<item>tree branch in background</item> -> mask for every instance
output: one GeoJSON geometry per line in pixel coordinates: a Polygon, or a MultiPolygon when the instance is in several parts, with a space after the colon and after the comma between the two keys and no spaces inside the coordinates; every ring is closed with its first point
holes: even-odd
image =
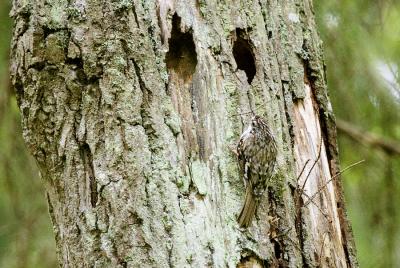
{"type": "Polygon", "coordinates": [[[338,119],[337,118],[336,124],[338,129],[342,132],[347,135],[354,140],[372,147],[377,147],[389,154],[400,155],[400,142],[388,138],[380,137],[375,134],[365,131],[359,128],[348,122],[338,119]]]}

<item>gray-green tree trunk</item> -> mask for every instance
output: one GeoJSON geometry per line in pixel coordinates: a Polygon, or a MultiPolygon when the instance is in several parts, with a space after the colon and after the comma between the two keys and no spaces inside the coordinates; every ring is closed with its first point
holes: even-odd
{"type": "Polygon", "coordinates": [[[98,1],[92,0],[15,0],[11,13],[15,22],[11,58],[11,75],[22,116],[24,135],[27,145],[37,161],[46,189],[50,213],[53,222],[59,260],[63,267],[357,267],[352,236],[346,217],[340,180],[334,177],[339,171],[335,127],[332,111],[328,100],[320,40],[316,32],[311,0],[278,1],[132,0],[98,1]],[[278,167],[249,229],[239,229],[236,219],[244,199],[244,186],[240,177],[233,148],[251,115],[250,110],[263,116],[274,131],[279,146],[278,167]]]}

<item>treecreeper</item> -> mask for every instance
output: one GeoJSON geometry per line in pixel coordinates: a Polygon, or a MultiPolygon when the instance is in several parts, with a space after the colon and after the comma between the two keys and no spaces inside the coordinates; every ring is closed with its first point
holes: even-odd
{"type": "Polygon", "coordinates": [[[237,147],[237,155],[239,164],[240,174],[243,178],[245,186],[245,199],[244,204],[238,218],[238,222],[241,227],[247,228],[251,223],[262,196],[273,174],[277,156],[277,145],[273,134],[264,119],[257,115],[252,117],[252,118],[250,123],[241,135],[237,147]]]}

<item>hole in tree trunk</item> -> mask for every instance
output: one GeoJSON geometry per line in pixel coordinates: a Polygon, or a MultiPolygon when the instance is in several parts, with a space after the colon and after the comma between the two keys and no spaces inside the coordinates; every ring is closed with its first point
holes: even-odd
{"type": "Polygon", "coordinates": [[[197,55],[195,50],[195,46],[191,32],[181,32],[181,18],[175,13],[173,16],[171,37],[169,40],[169,50],[166,56],[166,64],[168,69],[173,69],[179,76],[185,80],[191,79],[196,67],[197,63],[197,55]]]}
{"type": "Polygon", "coordinates": [[[181,123],[180,128],[184,139],[177,142],[184,157],[182,157],[181,166],[183,170],[186,170],[188,163],[187,161],[190,157],[199,155],[199,151],[202,145],[199,145],[199,140],[198,136],[201,125],[197,116],[202,115],[202,104],[206,102],[202,98],[204,89],[193,83],[193,78],[196,68],[198,60],[192,30],[186,26],[176,12],[172,18],[172,23],[171,36],[168,41],[169,50],[166,55],[165,61],[169,76],[167,92],[170,95],[174,108],[178,113],[181,119],[181,123]]]}
{"type": "Polygon", "coordinates": [[[244,38],[245,34],[242,29],[236,29],[236,39],[233,46],[233,53],[238,69],[243,70],[246,74],[248,82],[250,85],[256,73],[255,59],[252,50],[251,46],[248,40],[244,38]]]}

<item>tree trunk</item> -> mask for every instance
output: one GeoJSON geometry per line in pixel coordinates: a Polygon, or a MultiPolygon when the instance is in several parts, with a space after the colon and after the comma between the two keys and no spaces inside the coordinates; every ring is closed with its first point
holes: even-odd
{"type": "Polygon", "coordinates": [[[33,0],[15,1],[11,13],[15,22],[12,52],[11,74],[21,112],[26,143],[36,159],[46,188],[50,214],[53,222],[59,260],[64,267],[356,267],[355,247],[345,211],[339,173],[335,125],[327,93],[320,39],[316,32],[311,0],[279,1],[219,1],[191,0],[127,1],[61,0],[55,1],[33,0]],[[237,218],[244,200],[244,186],[239,173],[234,149],[241,133],[251,117],[250,110],[266,119],[274,133],[278,144],[278,165],[249,229],[238,228],[237,218]]]}

